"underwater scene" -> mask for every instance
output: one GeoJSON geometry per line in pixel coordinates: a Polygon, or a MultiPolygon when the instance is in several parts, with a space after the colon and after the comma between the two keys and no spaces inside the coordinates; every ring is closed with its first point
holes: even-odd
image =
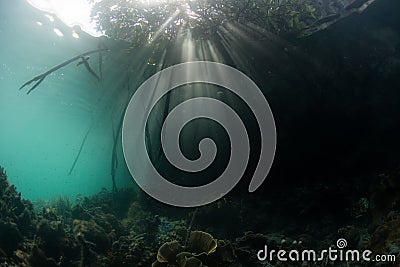
{"type": "Polygon", "coordinates": [[[400,0],[68,0],[0,0],[0,267],[136,267],[245,267],[400,266],[400,0]]]}

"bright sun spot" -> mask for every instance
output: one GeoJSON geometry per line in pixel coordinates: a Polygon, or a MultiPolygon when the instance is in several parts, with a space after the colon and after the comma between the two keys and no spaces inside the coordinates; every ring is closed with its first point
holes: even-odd
{"type": "Polygon", "coordinates": [[[59,36],[61,37],[65,35],[61,32],[62,31],[57,28],[54,28],[54,32],[59,36]]]}
{"type": "MultiPolygon", "coordinates": [[[[100,36],[101,34],[95,28],[95,23],[90,21],[90,16],[92,4],[91,4],[86,0],[27,0],[31,5],[43,11],[54,14],[59,18],[66,24],[71,27],[78,25],[81,29],[90,34],[94,36],[100,36]]],[[[77,38],[76,36],[73,37],[77,38]]]]}

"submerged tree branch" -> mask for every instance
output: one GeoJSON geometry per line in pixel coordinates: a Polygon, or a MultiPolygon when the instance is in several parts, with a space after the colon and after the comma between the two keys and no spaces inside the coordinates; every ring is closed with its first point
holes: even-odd
{"type": "Polygon", "coordinates": [[[90,51],[84,53],[74,57],[60,64],[41,74],[28,81],[22,85],[19,89],[20,90],[22,89],[33,82],[37,82],[27,91],[27,95],[28,94],[41,84],[40,83],[47,77],[47,76],[61,68],[79,59],[83,58],[88,55],[99,52],[100,53],[104,51],[109,51],[109,49],[107,48],[100,48],[102,49],[98,49],[90,51]]]}

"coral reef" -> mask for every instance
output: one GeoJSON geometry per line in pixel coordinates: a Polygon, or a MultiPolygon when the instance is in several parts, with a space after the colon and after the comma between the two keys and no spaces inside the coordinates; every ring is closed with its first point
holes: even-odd
{"type": "MultiPolygon", "coordinates": [[[[293,191],[294,199],[305,199],[304,203],[295,203],[289,198],[286,202],[279,200],[282,207],[286,207],[288,215],[279,218],[287,224],[274,222],[267,224],[271,215],[274,215],[271,203],[256,198],[250,199],[253,206],[231,199],[223,199],[217,202],[195,210],[178,210],[150,200],[133,189],[122,189],[115,192],[104,190],[91,197],[79,197],[74,203],[66,197],[61,197],[48,201],[37,201],[34,205],[23,199],[14,186],[9,183],[3,169],[0,170],[0,266],[47,267],[89,267],[93,266],[126,267],[144,266],[193,267],[207,266],[212,267],[315,266],[347,266],[341,263],[325,261],[319,263],[299,262],[259,261],[256,253],[266,245],[270,250],[312,249],[321,250],[335,245],[338,238],[342,237],[347,240],[349,248],[370,249],[375,253],[400,255],[400,216],[398,211],[400,171],[396,170],[377,176],[376,183],[371,185],[371,194],[365,193],[346,200],[348,209],[343,210],[344,218],[341,224],[335,224],[333,220],[328,218],[321,218],[317,223],[326,222],[324,227],[315,227],[315,218],[310,215],[316,210],[322,209],[315,201],[328,191],[319,185],[314,188],[300,188],[293,191]],[[273,229],[272,224],[278,225],[282,229],[273,229]],[[288,219],[291,215],[296,221],[288,219]],[[221,229],[225,224],[228,229],[221,229]],[[300,220],[304,225],[298,226],[300,220]]],[[[278,195],[272,197],[279,199],[278,195]]]]}
{"type": "Polygon", "coordinates": [[[15,186],[10,184],[7,179],[7,176],[3,168],[0,167],[0,262],[5,262],[10,265],[23,266],[23,262],[26,261],[26,256],[23,252],[22,254],[23,248],[30,245],[26,240],[32,239],[34,234],[34,230],[33,226],[35,222],[35,215],[33,211],[33,206],[27,201],[21,199],[21,195],[16,190],[15,186]]]}
{"type": "Polygon", "coordinates": [[[400,169],[397,169],[386,174],[380,174],[377,185],[373,189],[371,199],[372,207],[370,212],[371,214],[372,222],[371,237],[367,245],[369,247],[378,253],[391,254],[398,256],[400,255],[400,175],[400,169]]]}

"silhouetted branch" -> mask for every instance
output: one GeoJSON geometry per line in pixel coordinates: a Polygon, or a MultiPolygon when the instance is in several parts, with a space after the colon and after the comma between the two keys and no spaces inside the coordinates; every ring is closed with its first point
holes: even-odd
{"type": "Polygon", "coordinates": [[[123,123],[124,118],[125,110],[127,107],[133,93],[131,90],[129,76],[128,76],[126,81],[126,85],[129,97],[128,97],[124,107],[125,107],[123,114],[122,112],[118,125],[116,130],[112,121],[113,141],[112,155],[111,162],[111,171],[112,185],[112,189],[114,193],[117,192],[116,180],[115,179],[116,174],[116,170],[118,166],[118,151],[117,149],[118,141],[121,135],[123,123]]]}
{"type": "Polygon", "coordinates": [[[113,125],[113,146],[112,150],[111,169],[112,185],[112,189],[114,193],[117,191],[117,188],[115,179],[116,171],[118,164],[117,146],[120,134],[121,134],[123,120],[124,116],[123,115],[125,114],[122,114],[122,115],[119,122],[117,130],[115,132],[114,125],[113,123],[112,127],[113,125]]]}
{"type": "MultiPolygon", "coordinates": [[[[33,82],[38,81],[28,90],[27,94],[28,94],[41,84],[40,83],[48,76],[48,75],[65,66],[79,59],[83,58],[88,55],[98,52],[106,51],[110,51],[109,50],[108,48],[100,48],[102,49],[98,49],[90,51],[84,53],[74,57],[60,64],[41,74],[28,81],[22,85],[19,89],[20,90],[33,82]]],[[[91,72],[90,69],[89,72],[91,72]]],[[[86,64],[85,65],[87,68],[86,64]]]]}
{"type": "Polygon", "coordinates": [[[87,131],[83,139],[82,140],[80,148],[70,169],[69,174],[70,176],[76,164],[81,153],[87,138],[89,134],[92,127],[92,125],[87,131]]]}

